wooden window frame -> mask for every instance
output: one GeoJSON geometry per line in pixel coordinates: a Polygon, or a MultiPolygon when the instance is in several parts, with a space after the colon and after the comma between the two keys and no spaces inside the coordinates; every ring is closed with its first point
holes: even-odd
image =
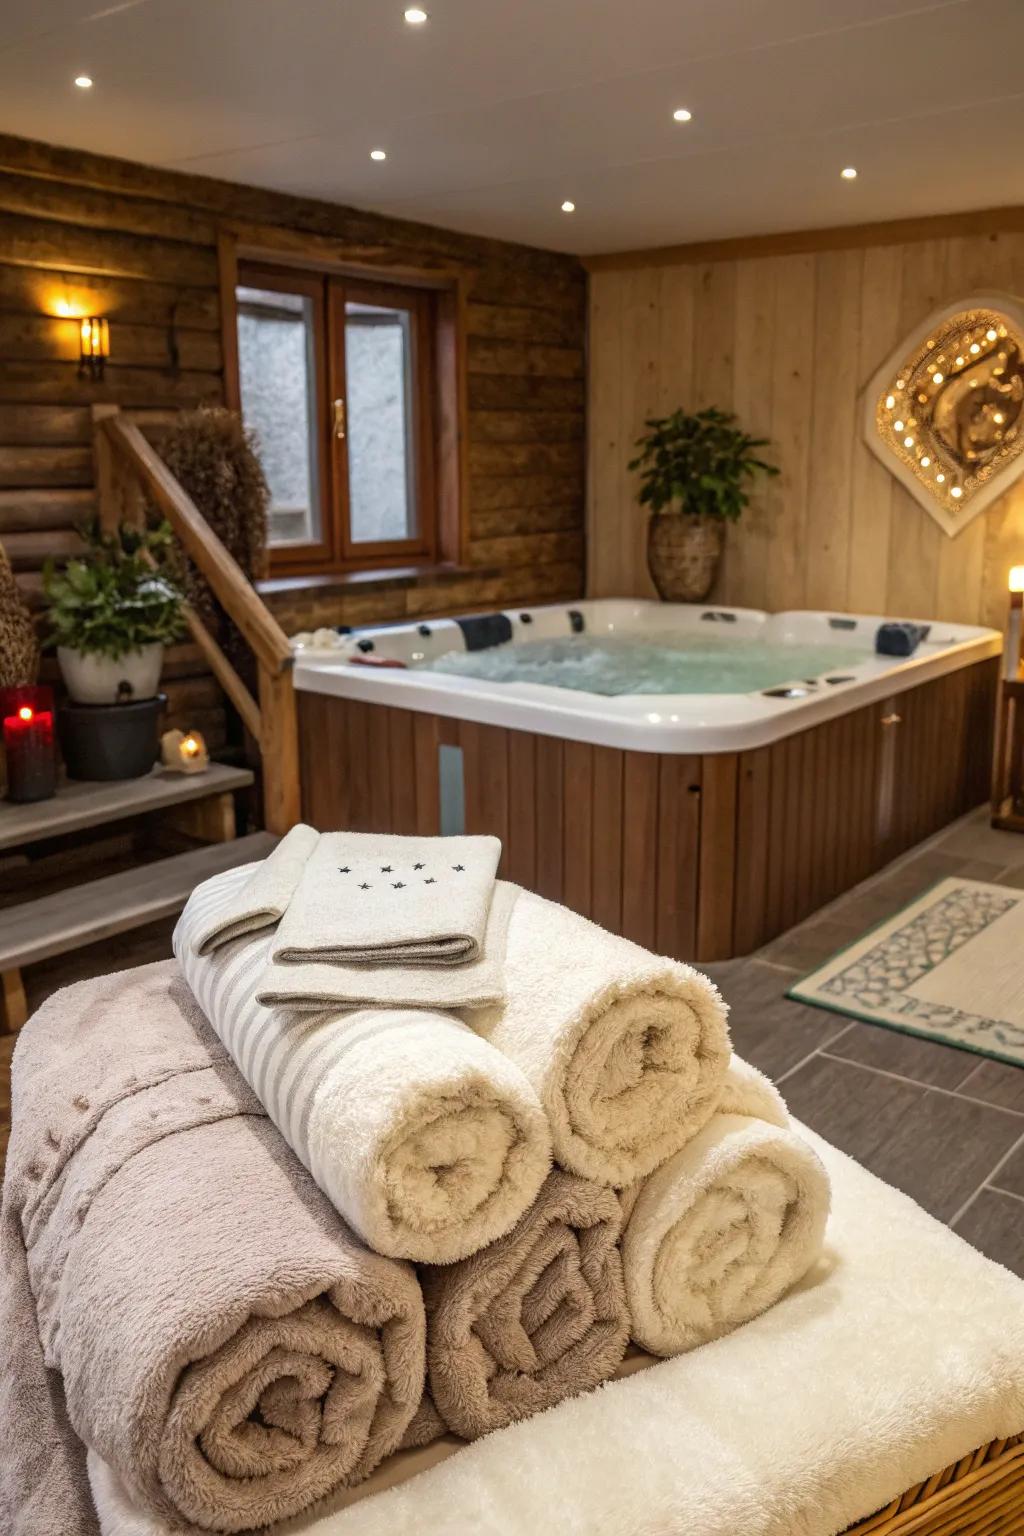
{"type": "MultiPolygon", "coordinates": [[[[222,230],[218,238],[222,337],[225,365],[225,403],[240,415],[236,288],[258,276],[260,286],[295,292],[317,291],[322,295],[323,327],[316,341],[318,418],[322,458],[320,479],[322,530],[336,529],[329,482],[339,475],[330,404],[344,356],[337,346],[324,346],[331,328],[343,323],[345,288],[357,302],[399,303],[415,316],[413,330],[415,472],[421,498],[429,497],[431,515],[414,539],[354,545],[347,537],[347,504],[344,521],[346,539],[330,536],[315,546],[277,546],[268,550],[269,577],[289,580],[364,579],[378,571],[466,567],[468,488],[467,422],[468,398],[465,328],[467,274],[461,270],[427,271],[405,268],[383,273],[325,259],[315,248],[307,259],[298,259],[291,237],[277,248],[274,231],[267,231],[267,245],[243,246],[235,234],[222,230]]],[[[347,472],[339,481],[348,502],[347,472]]]]}

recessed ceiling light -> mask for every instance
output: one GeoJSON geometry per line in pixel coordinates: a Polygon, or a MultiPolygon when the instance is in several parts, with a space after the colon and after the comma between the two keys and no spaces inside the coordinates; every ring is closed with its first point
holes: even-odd
{"type": "Polygon", "coordinates": [[[673,111],[673,119],[678,122],[689,122],[692,117],[692,113],[688,109],[680,107],[673,111]]]}
{"type": "Polygon", "coordinates": [[[382,149],[377,148],[370,151],[370,158],[375,161],[383,161],[387,159],[386,151],[382,149]]]}
{"type": "Polygon", "coordinates": [[[83,90],[90,89],[93,85],[93,81],[91,77],[85,74],[81,74],[75,77],[74,82],[75,86],[83,90]]]}
{"type": "Polygon", "coordinates": [[[407,23],[414,26],[421,25],[427,22],[428,18],[428,13],[423,9],[419,7],[410,7],[404,11],[404,18],[407,23]]]}
{"type": "Polygon", "coordinates": [[[858,174],[856,168],[851,166],[843,169],[840,174],[843,179],[850,180],[856,179],[858,174]]]}
{"type": "Polygon", "coordinates": [[[561,210],[565,213],[571,213],[575,211],[575,203],[572,201],[567,199],[561,203],[561,210]]]}

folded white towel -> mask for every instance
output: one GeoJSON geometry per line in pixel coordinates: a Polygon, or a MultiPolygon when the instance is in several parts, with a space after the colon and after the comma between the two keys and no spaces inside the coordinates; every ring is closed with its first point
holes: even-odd
{"type": "Polygon", "coordinates": [[[537,1097],[515,1065],[456,1018],[427,1010],[369,1009],[307,1013],[262,1007],[254,995],[255,979],[265,970],[271,935],[245,935],[205,956],[196,953],[195,934],[221,896],[228,909],[252,871],[252,866],[217,876],[194,892],[174,932],[174,950],[186,979],[211,1024],[289,1145],[355,1231],[379,1254],[441,1264],[464,1258],[511,1228],[536,1197],[550,1166],[550,1135],[537,1097]]]}
{"type": "Polygon", "coordinates": [[[198,897],[195,904],[192,942],[198,954],[205,954],[241,935],[271,927],[279,922],[287,909],[321,834],[311,827],[300,823],[293,827],[262,862],[248,867],[251,873],[228,903],[219,892],[198,897]]]}
{"type": "Polygon", "coordinates": [[[501,848],[499,839],[487,836],[432,838],[334,832],[320,835],[277,931],[272,950],[274,961],[338,961],[349,964],[454,966],[470,961],[481,954],[501,848]]]}
{"type": "Polygon", "coordinates": [[[340,954],[330,960],[279,960],[272,957],[256,983],[257,999],[266,1006],[318,1011],[326,1007],[373,1006],[436,1008],[444,1010],[472,1009],[501,1002],[505,995],[505,956],[507,928],[519,888],[498,880],[491,900],[481,947],[473,957],[460,964],[437,964],[409,958],[399,959],[397,950],[387,957],[378,956],[378,963],[366,961],[355,962],[340,954]]]}
{"type": "Polygon", "coordinates": [[[566,1170],[619,1187],[647,1174],[694,1135],[716,1109],[730,1055],[724,1003],[710,980],[684,964],[654,955],[554,903],[523,890],[509,921],[505,966],[506,1002],[465,1016],[478,1032],[519,1066],[535,1090],[549,1118],[556,1159],[566,1170]]]}
{"type": "Polygon", "coordinates": [[[652,1354],[672,1356],[724,1335],[769,1308],[804,1275],[821,1253],[830,1202],[829,1179],[818,1156],[790,1127],[779,1093],[754,1069],[738,1061],[729,1073],[722,1099],[734,1112],[717,1112],[701,1132],[623,1200],[628,1215],[621,1247],[633,1339],[652,1354]],[[763,1108],[772,1120],[755,1117],[763,1108]]]}

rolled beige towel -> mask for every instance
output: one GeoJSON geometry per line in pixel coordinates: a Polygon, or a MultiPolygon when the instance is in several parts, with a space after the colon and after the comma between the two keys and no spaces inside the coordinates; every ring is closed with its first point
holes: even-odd
{"type": "Polygon", "coordinates": [[[653,954],[532,893],[520,891],[508,925],[505,1003],[464,1015],[478,1033],[517,1064],[534,1089],[549,1119],[556,1162],[578,1175],[620,1187],[646,1175],[689,1140],[714,1112],[730,1056],[725,1006],[712,982],[689,966],[653,954]]]}
{"type": "MultiPolygon", "coordinates": [[[[370,1252],[351,1232],[284,1144],[209,1028],[172,962],[80,983],[51,997],[24,1029],[14,1064],[13,1119],[5,1197],[17,1207],[44,1365],[60,1374],[70,1422],[80,1439],[115,1469],[137,1503],[170,1522],[220,1532],[241,1532],[298,1514],[334,1490],[363,1481],[400,1442],[420,1403],[425,1370],[425,1323],[420,1289],[411,1266],[370,1252]]],[[[36,1418],[9,1423],[12,1463],[48,1434],[40,1399],[26,1392],[22,1407],[36,1418]]]]}
{"type": "Polygon", "coordinates": [[[621,1248],[633,1339],[651,1354],[676,1355],[724,1335],[769,1308],[802,1278],[821,1253],[830,1202],[830,1181],[818,1156],[788,1125],[784,1104],[771,1084],[746,1063],[736,1062],[723,1088],[722,1107],[695,1137],[638,1187],[623,1193],[626,1222],[621,1248]]]}
{"type": "Polygon", "coordinates": [[[550,1168],[550,1132],[536,1095],[518,1066],[454,1016],[422,1009],[368,1008],[311,1013],[263,1006],[255,995],[273,938],[272,931],[244,935],[204,955],[194,941],[197,926],[208,924],[222,895],[227,911],[250,869],[228,871],[196,889],[176,927],[173,943],[185,977],[209,1021],[282,1135],[353,1229],[379,1254],[440,1265],[460,1260],[509,1230],[531,1205],[550,1168]]]}
{"type": "Polygon", "coordinates": [[[594,1387],[611,1378],[623,1356],[630,1334],[617,1242],[622,1214],[613,1190],[555,1169],[545,1183],[533,1207],[509,1234],[458,1265],[420,1270],[428,1316],[428,1381],[436,1411],[448,1429],[471,1440],[594,1387]]]}

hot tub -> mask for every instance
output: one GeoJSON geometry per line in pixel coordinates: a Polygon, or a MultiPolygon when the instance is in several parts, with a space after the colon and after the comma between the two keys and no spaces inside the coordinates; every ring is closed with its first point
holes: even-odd
{"type": "Polygon", "coordinates": [[[936,621],[905,660],[876,652],[883,616],[753,610],[622,600],[599,600],[332,635],[297,638],[295,676],[299,699],[304,815],[318,826],[405,832],[489,831],[503,838],[504,873],[661,952],[705,961],[748,952],[987,796],[1000,636],[991,630],[936,621]]]}

